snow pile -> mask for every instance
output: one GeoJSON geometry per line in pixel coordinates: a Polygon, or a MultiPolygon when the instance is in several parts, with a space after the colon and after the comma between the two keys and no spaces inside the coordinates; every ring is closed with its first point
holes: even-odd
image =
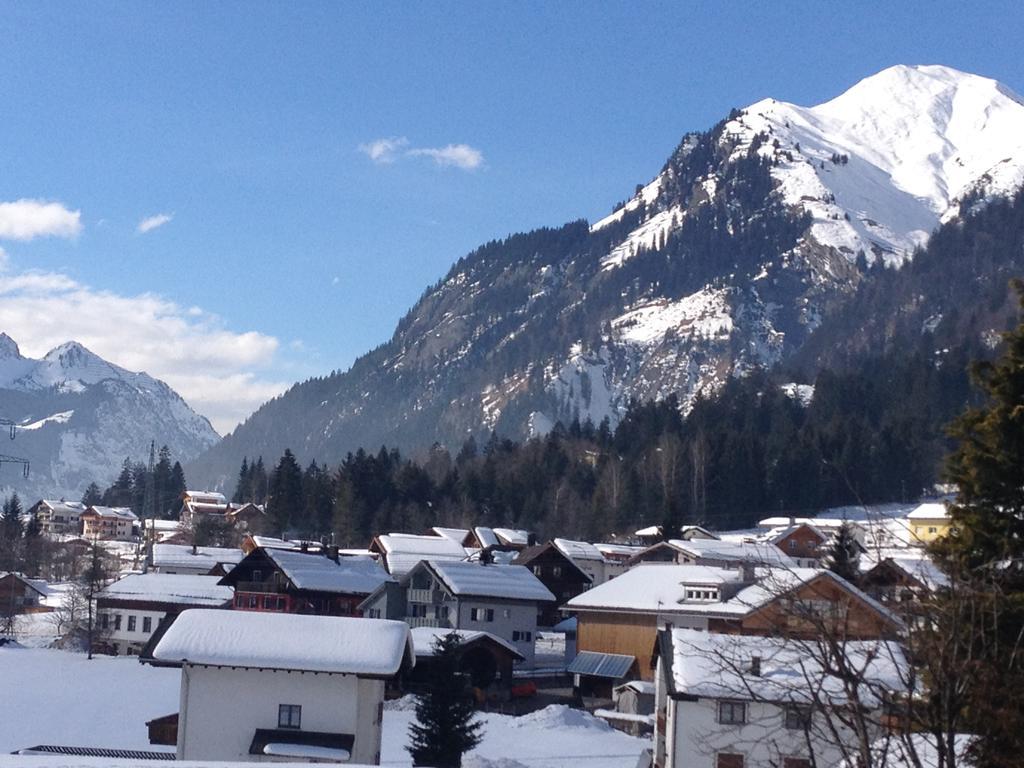
{"type": "Polygon", "coordinates": [[[384,707],[385,711],[407,712],[414,712],[416,707],[417,697],[413,694],[407,694],[399,698],[390,700],[384,702],[384,707]]]}
{"type": "Polygon", "coordinates": [[[567,728],[605,731],[610,729],[608,723],[583,710],[574,709],[565,705],[551,705],[542,709],[515,719],[512,727],[526,729],[558,730],[567,728]]]}

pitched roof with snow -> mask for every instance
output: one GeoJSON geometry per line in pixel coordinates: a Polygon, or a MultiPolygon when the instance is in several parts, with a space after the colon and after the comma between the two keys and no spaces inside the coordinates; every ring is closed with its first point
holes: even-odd
{"type": "Polygon", "coordinates": [[[686,602],[686,588],[718,587],[723,584],[740,582],[742,575],[739,571],[707,566],[691,565],[647,564],[636,566],[615,578],[572,598],[565,606],[567,610],[602,610],[648,612],[670,612],[684,608],[689,609],[695,604],[686,602]]]}
{"type": "Polygon", "coordinates": [[[773,565],[786,567],[795,566],[796,562],[775,546],[759,543],[743,541],[725,541],[718,539],[691,539],[687,540],[673,539],[667,543],[672,547],[692,557],[739,563],[773,565]]]}
{"type": "Polygon", "coordinates": [[[405,660],[414,661],[414,650],[408,625],[403,622],[375,619],[236,611],[186,610],[175,621],[156,645],[152,655],[157,662],[355,674],[369,676],[391,676],[397,673],[405,660]]]}
{"type": "Polygon", "coordinates": [[[501,544],[512,546],[526,546],[529,544],[530,536],[529,532],[521,529],[499,528],[494,528],[493,531],[501,544]]]}
{"type": "Polygon", "coordinates": [[[509,642],[493,634],[487,632],[433,627],[416,627],[411,630],[413,642],[417,657],[429,657],[435,655],[434,644],[440,638],[453,633],[459,636],[461,646],[483,639],[490,641],[504,648],[520,660],[524,658],[520,652],[509,642]]]}
{"type": "Polygon", "coordinates": [[[101,590],[97,596],[102,599],[130,600],[215,607],[220,607],[231,601],[234,592],[230,587],[218,585],[219,577],[213,576],[150,573],[127,575],[101,590]]]}
{"type": "Polygon", "coordinates": [[[403,576],[419,562],[426,559],[443,560],[464,560],[469,552],[461,544],[443,536],[431,536],[397,533],[379,535],[376,540],[384,551],[387,570],[394,576],[399,577],[403,576]]]}
{"type": "MultiPolygon", "coordinates": [[[[707,698],[732,698],[782,702],[811,703],[811,696],[825,697],[835,705],[845,700],[844,683],[826,671],[834,667],[823,655],[819,642],[777,637],[731,635],[677,628],[671,630],[671,683],[673,692],[707,698]],[[753,674],[751,668],[754,657],[760,658],[759,674],[753,674]]],[[[859,670],[868,684],[861,689],[860,696],[870,698],[875,686],[897,692],[906,689],[904,678],[908,665],[898,644],[886,641],[847,641],[842,654],[853,668],[859,670]]]]}
{"type": "Polygon", "coordinates": [[[460,597],[487,597],[514,600],[537,601],[555,601],[555,597],[528,568],[518,565],[485,565],[461,562],[430,560],[425,563],[444,583],[453,594],[460,597]]]}
{"type": "Polygon", "coordinates": [[[489,527],[479,526],[473,528],[473,532],[476,538],[482,547],[487,547],[498,546],[500,542],[494,530],[489,527]]]}
{"type": "Polygon", "coordinates": [[[934,520],[938,519],[940,520],[949,518],[949,510],[945,503],[937,502],[923,503],[907,514],[906,518],[912,520],[919,519],[934,520]]]}
{"type": "Polygon", "coordinates": [[[55,512],[62,512],[66,514],[78,515],[86,509],[86,505],[80,502],[62,500],[48,500],[44,499],[40,502],[45,505],[55,512]]]}
{"type": "Polygon", "coordinates": [[[165,544],[154,544],[152,550],[152,563],[155,568],[197,568],[209,570],[218,564],[225,563],[236,564],[242,560],[244,554],[240,549],[213,547],[195,547],[195,553],[191,545],[165,544]]]}
{"type": "Polygon", "coordinates": [[[598,547],[587,542],[557,538],[553,540],[554,546],[567,557],[575,561],[595,561],[603,563],[606,562],[605,557],[598,547]]]}
{"type": "Polygon", "coordinates": [[[368,595],[385,582],[395,580],[376,561],[368,557],[342,557],[336,562],[331,558],[318,554],[310,554],[292,550],[268,549],[263,553],[278,566],[297,589],[346,594],[368,595]]]}
{"type": "Polygon", "coordinates": [[[102,518],[113,519],[119,519],[129,521],[136,521],[139,519],[130,508],[124,507],[117,507],[95,506],[95,505],[88,508],[83,514],[93,513],[102,518]]]}
{"type": "Polygon", "coordinates": [[[431,529],[435,535],[450,539],[460,544],[469,533],[469,529],[442,527],[436,526],[431,529]]]}

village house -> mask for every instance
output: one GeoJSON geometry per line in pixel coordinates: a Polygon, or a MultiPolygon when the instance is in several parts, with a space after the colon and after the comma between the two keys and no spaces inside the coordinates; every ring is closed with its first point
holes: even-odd
{"type": "Polygon", "coordinates": [[[139,519],[130,508],[122,507],[108,507],[95,505],[89,507],[80,514],[83,537],[90,540],[132,541],[136,536],[139,519]]]}
{"type": "Polygon", "coordinates": [[[231,607],[233,593],[230,588],[218,585],[217,577],[189,575],[171,575],[160,573],[127,575],[106,587],[96,595],[97,650],[108,651],[116,655],[138,655],[160,625],[168,616],[176,616],[186,609],[197,608],[215,609],[231,607]]]}
{"type": "Polygon", "coordinates": [[[222,493],[209,491],[195,491],[187,490],[182,493],[178,517],[182,525],[192,528],[203,516],[214,516],[221,520],[229,509],[228,499],[222,493]]]}
{"type": "Polygon", "coordinates": [[[828,552],[829,545],[833,537],[821,529],[808,522],[794,523],[769,534],[767,540],[793,560],[799,567],[817,567],[828,552]]]}
{"type": "Polygon", "coordinates": [[[390,533],[376,536],[371,543],[369,550],[378,556],[385,569],[394,577],[401,578],[418,563],[422,560],[429,559],[437,561],[444,560],[463,561],[475,551],[448,537],[437,535],[422,535],[398,533],[390,533]]]}
{"type": "Polygon", "coordinates": [[[479,526],[468,531],[462,541],[463,545],[470,549],[486,549],[505,548],[515,550],[521,550],[534,543],[534,536],[525,530],[479,526]]]}
{"type": "Polygon", "coordinates": [[[152,545],[147,563],[147,571],[165,574],[223,575],[240,562],[244,556],[240,549],[219,547],[202,547],[184,544],[159,543],[152,545]]]}
{"type": "Polygon", "coordinates": [[[44,500],[39,501],[26,511],[29,516],[35,515],[43,533],[48,535],[81,533],[81,515],[86,509],[86,505],[80,502],[60,500],[44,500]]]}
{"type": "Polygon", "coordinates": [[[660,542],[642,551],[631,560],[631,565],[661,563],[703,565],[724,568],[736,568],[751,564],[784,568],[796,567],[797,563],[778,548],[770,544],[758,542],[700,538],[688,539],[676,539],[660,542]]]}
{"type": "Polygon", "coordinates": [[[359,606],[365,615],[372,618],[402,616],[410,626],[485,631],[511,644],[530,666],[533,662],[538,615],[544,603],[555,603],[555,597],[529,569],[519,565],[492,565],[441,560],[425,560],[418,563],[400,579],[397,589],[381,586],[359,606]]]}
{"type": "Polygon", "coordinates": [[[376,561],[367,557],[344,557],[290,550],[259,548],[246,555],[219,583],[234,588],[234,607],[239,610],[313,614],[328,616],[360,616],[359,604],[381,586],[394,580],[376,561]]]}
{"type": "Polygon", "coordinates": [[[460,671],[468,676],[471,686],[486,696],[504,697],[513,685],[513,665],[524,660],[523,655],[509,643],[488,632],[478,631],[446,629],[434,627],[416,627],[411,630],[417,663],[404,677],[402,684],[405,691],[420,692],[432,683],[431,673],[435,656],[435,645],[438,639],[453,632],[459,637],[458,662],[460,671]]]}
{"type": "Polygon", "coordinates": [[[568,671],[581,676],[580,683],[585,689],[588,677],[604,679],[603,685],[632,677],[653,680],[651,660],[658,630],[668,623],[681,627],[726,634],[772,634],[783,630],[794,635],[815,630],[801,613],[803,607],[830,609],[845,620],[849,637],[878,638],[894,631],[901,623],[888,609],[828,570],[798,568],[775,570],[748,566],[738,569],[693,565],[639,565],[611,581],[587,591],[569,601],[564,610],[577,616],[577,657],[568,671]]]}
{"type": "MultiPolygon", "coordinates": [[[[634,539],[644,546],[651,546],[659,542],[664,540],[663,528],[659,525],[653,525],[635,531],[633,535],[634,539]]],[[[703,538],[712,539],[717,538],[714,534],[701,526],[700,525],[685,525],[680,528],[680,539],[687,540],[698,538],[703,538]]]]}
{"type": "Polygon", "coordinates": [[[180,711],[174,728],[173,715],[163,719],[168,726],[158,730],[161,739],[174,735],[177,760],[328,762],[378,765],[380,758],[385,683],[416,663],[409,627],[402,622],[336,617],[233,611],[207,611],[185,610],[156,643],[146,663],[181,667],[180,711]]]}
{"type": "Polygon", "coordinates": [[[945,503],[937,502],[923,503],[906,515],[915,543],[919,545],[926,545],[949,533],[951,524],[948,507],[945,503]]]}
{"type": "Polygon", "coordinates": [[[898,556],[885,557],[874,565],[864,570],[858,584],[865,592],[886,605],[892,605],[920,601],[937,590],[949,584],[948,576],[921,550],[909,550],[918,553],[916,557],[902,553],[898,556]]]}
{"type": "MultiPolygon", "coordinates": [[[[660,768],[751,768],[771,765],[780,768],[809,768],[813,765],[838,765],[856,748],[857,736],[843,708],[850,704],[847,686],[831,672],[836,668],[828,650],[819,652],[817,645],[788,638],[726,635],[674,627],[659,631],[655,696],[658,726],[655,731],[654,765],[660,768]]],[[[885,641],[848,641],[840,643],[838,652],[864,680],[856,702],[872,740],[881,735],[886,698],[879,693],[906,690],[903,681],[907,664],[897,644],[885,641]]]]}
{"type": "Polygon", "coordinates": [[[538,624],[542,627],[553,627],[563,619],[558,609],[571,599],[591,587],[594,578],[582,569],[553,541],[545,544],[528,547],[518,553],[512,564],[528,567],[532,572],[556,598],[555,603],[543,603],[538,618],[538,624]]]}
{"type": "Polygon", "coordinates": [[[38,579],[30,579],[19,573],[0,571],[0,616],[8,616],[26,613],[31,613],[51,610],[44,606],[40,603],[50,594],[45,582],[38,579]]]}

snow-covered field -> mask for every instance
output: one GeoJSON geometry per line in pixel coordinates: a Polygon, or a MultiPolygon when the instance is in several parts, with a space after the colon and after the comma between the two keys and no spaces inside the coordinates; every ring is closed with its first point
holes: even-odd
{"type": "MultiPolygon", "coordinates": [[[[142,665],[134,658],[97,657],[90,661],[82,654],[35,648],[0,648],[0,768],[15,765],[31,766],[35,761],[12,762],[2,756],[14,750],[41,744],[160,750],[148,743],[145,721],[179,710],[179,670],[142,665]]],[[[588,714],[554,705],[521,718],[484,713],[485,733],[483,742],[464,764],[469,768],[555,768],[578,765],[593,768],[631,768],[648,741],[624,735],[588,714]]],[[[399,704],[385,712],[382,764],[397,766],[412,765],[404,747],[413,712],[399,704]]],[[[45,766],[89,764],[76,758],[44,759],[45,766]]]]}

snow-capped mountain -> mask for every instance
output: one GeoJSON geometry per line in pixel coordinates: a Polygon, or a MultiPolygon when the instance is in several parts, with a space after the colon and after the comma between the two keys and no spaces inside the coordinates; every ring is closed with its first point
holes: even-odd
{"type": "Polygon", "coordinates": [[[678,395],[682,408],[753,366],[771,366],[790,357],[872,271],[905,264],[939,226],[995,197],[1016,191],[1024,181],[1024,101],[997,81],[938,66],[897,66],[865,79],[829,102],[808,108],[768,99],[733,112],[709,131],[687,134],[657,176],[611,214],[592,225],[576,222],[487,244],[465,257],[403,318],[390,342],[359,360],[349,372],[303,383],[269,404],[203,458],[212,480],[233,475],[244,454],[277,457],[287,446],[305,456],[337,461],[346,450],[385,443],[411,448],[438,440],[451,445],[494,428],[511,436],[542,433],[558,420],[619,418],[629,399],[678,395]]]}
{"type": "Polygon", "coordinates": [[[15,340],[0,332],[0,416],[16,423],[16,439],[0,449],[2,453],[30,459],[31,471],[28,479],[22,478],[15,466],[0,465],[0,488],[17,490],[30,498],[43,495],[76,498],[91,481],[106,485],[116,476],[124,459],[145,460],[151,440],[169,447],[175,457],[184,460],[193,457],[220,439],[207,420],[190,409],[186,402],[166,384],[143,373],[134,373],[105,361],[77,342],[63,343],[38,360],[22,356],[15,340]]]}

